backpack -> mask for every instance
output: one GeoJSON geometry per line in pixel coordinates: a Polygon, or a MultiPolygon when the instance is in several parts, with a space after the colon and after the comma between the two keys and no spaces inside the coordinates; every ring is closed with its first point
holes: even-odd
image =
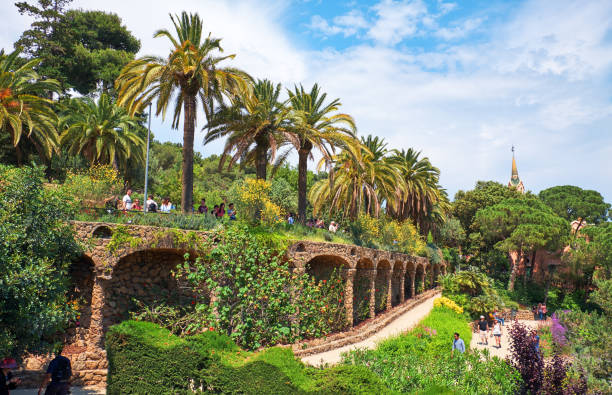
{"type": "Polygon", "coordinates": [[[154,203],[150,203],[148,207],[148,212],[157,212],[157,205],[154,203]]]}
{"type": "Polygon", "coordinates": [[[52,375],[52,381],[59,382],[67,381],[71,378],[71,373],[70,363],[67,358],[58,358],[57,363],[56,369],[53,370],[52,375]]]}

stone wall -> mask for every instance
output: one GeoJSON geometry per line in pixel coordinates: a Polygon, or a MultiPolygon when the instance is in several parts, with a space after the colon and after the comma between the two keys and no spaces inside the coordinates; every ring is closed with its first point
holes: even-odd
{"type": "MultiPolygon", "coordinates": [[[[172,277],[171,270],[183,261],[185,252],[194,255],[185,239],[189,239],[193,242],[203,241],[207,236],[207,232],[194,232],[134,225],[124,226],[106,223],[73,222],[78,238],[87,246],[83,257],[72,265],[70,270],[73,287],[73,295],[81,301],[80,317],[77,324],[67,331],[65,354],[73,362],[74,385],[105,386],[107,364],[104,346],[104,335],[108,327],[129,317],[129,312],[133,307],[133,299],[148,302],[162,298],[169,303],[178,303],[193,297],[186,288],[172,277]],[[112,248],[108,247],[115,232],[127,233],[130,237],[130,243],[112,248]]],[[[287,249],[287,257],[295,271],[306,271],[320,281],[329,278],[334,269],[343,280],[345,288],[344,305],[349,323],[353,325],[356,306],[353,287],[356,277],[366,289],[354,290],[365,295],[356,295],[369,300],[368,319],[373,320],[377,314],[390,311],[391,307],[414,297],[414,282],[417,278],[416,273],[433,274],[433,269],[425,258],[349,245],[303,241],[294,244],[287,249]],[[375,302],[387,297],[386,305],[379,309],[375,309],[375,302]]],[[[24,379],[25,386],[37,386],[50,357],[32,356],[26,359],[21,375],[24,379]]],[[[435,271],[444,271],[444,266],[438,266],[435,271]]]]}

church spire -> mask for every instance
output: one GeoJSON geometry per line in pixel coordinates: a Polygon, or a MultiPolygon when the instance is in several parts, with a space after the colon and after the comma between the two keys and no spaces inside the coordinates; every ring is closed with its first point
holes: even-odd
{"type": "Polygon", "coordinates": [[[515,176],[518,177],[518,172],[515,157],[514,153],[515,149],[513,145],[512,147],[512,171],[511,176],[515,176]]]}
{"type": "Polygon", "coordinates": [[[509,189],[510,188],[515,188],[520,192],[524,193],[525,192],[525,188],[523,184],[518,175],[518,173],[514,152],[515,152],[515,148],[513,145],[511,149],[512,153],[512,169],[511,178],[508,184],[509,189]]]}

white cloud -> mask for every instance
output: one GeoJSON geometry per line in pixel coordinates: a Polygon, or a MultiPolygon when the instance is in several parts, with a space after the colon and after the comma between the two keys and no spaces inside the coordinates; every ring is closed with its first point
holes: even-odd
{"type": "Polygon", "coordinates": [[[312,16],[310,24],[307,26],[312,30],[321,33],[326,36],[341,34],[345,37],[356,35],[361,30],[368,27],[368,23],[362,13],[356,9],[349,12],[349,13],[339,16],[333,18],[332,24],[328,23],[324,18],[319,15],[312,16]]]}
{"type": "Polygon", "coordinates": [[[467,19],[461,23],[455,26],[441,28],[435,31],[434,30],[434,35],[443,39],[447,40],[451,40],[465,37],[470,33],[476,29],[483,23],[484,19],[482,18],[470,18],[472,19],[467,19]]]}
{"type": "Polygon", "coordinates": [[[380,43],[387,45],[397,44],[407,37],[416,35],[418,31],[418,25],[422,18],[427,15],[427,7],[421,0],[405,1],[384,0],[372,7],[378,17],[375,24],[368,30],[368,36],[380,43]]]}

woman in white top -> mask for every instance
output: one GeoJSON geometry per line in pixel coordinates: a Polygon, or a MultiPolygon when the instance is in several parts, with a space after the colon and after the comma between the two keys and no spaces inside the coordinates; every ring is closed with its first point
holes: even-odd
{"type": "Polygon", "coordinates": [[[499,321],[495,321],[494,327],[493,328],[492,333],[495,338],[495,340],[497,348],[501,348],[501,336],[502,332],[501,325],[499,321]]]}
{"type": "Polygon", "coordinates": [[[168,213],[172,211],[172,204],[168,198],[164,198],[166,199],[162,199],[162,203],[160,209],[161,212],[168,213]]]}

